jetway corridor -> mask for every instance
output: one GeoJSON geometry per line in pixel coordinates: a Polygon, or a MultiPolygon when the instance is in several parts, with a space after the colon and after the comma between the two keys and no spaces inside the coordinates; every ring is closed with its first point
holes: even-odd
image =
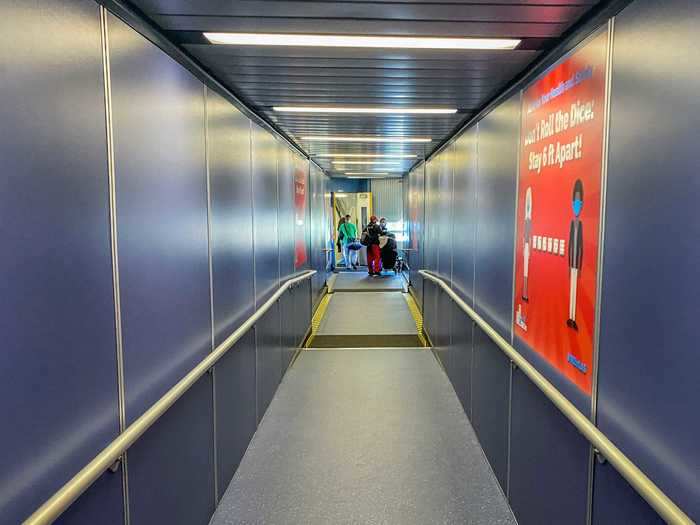
{"type": "Polygon", "coordinates": [[[308,345],[300,352],[283,379],[210,523],[216,525],[247,523],[285,524],[370,523],[408,524],[442,523],[515,524],[515,519],[448,378],[430,348],[422,346],[409,298],[401,277],[370,278],[359,274],[339,273],[317,311],[308,345]]]}
{"type": "Polygon", "coordinates": [[[398,524],[647,525],[700,523],[700,362],[698,320],[700,81],[700,0],[8,0],[0,2],[0,410],[0,525],[398,524]]]}

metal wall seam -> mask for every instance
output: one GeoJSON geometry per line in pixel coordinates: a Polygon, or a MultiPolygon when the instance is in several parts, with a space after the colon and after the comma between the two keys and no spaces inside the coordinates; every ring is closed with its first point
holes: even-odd
{"type": "MultiPolygon", "coordinates": [[[[452,151],[450,157],[451,184],[450,207],[449,217],[451,229],[449,237],[450,241],[450,261],[449,278],[450,288],[454,289],[453,279],[454,259],[454,242],[455,220],[454,204],[455,188],[454,189],[457,158],[457,141],[455,138],[451,144],[452,151]]],[[[449,337],[447,343],[448,352],[451,353],[457,351],[452,348],[453,344],[453,331],[454,327],[453,318],[453,312],[451,308],[448,320],[448,331],[449,337]]]]}
{"type": "MultiPolygon", "coordinates": [[[[255,235],[255,212],[254,189],[254,176],[253,157],[254,153],[253,130],[253,122],[249,119],[249,173],[251,181],[251,191],[250,195],[251,207],[252,249],[253,281],[253,307],[255,312],[258,309],[256,267],[255,246],[256,242],[255,235]]],[[[258,340],[257,325],[252,326],[253,334],[253,340],[255,347],[254,385],[256,422],[255,426],[257,428],[259,420],[258,414],[259,410],[259,404],[257,383],[259,378],[257,362],[258,344],[258,340]]]]}
{"type": "MultiPolygon", "coordinates": [[[[283,151],[279,143],[275,140],[275,149],[276,183],[276,200],[277,198],[276,214],[277,256],[277,287],[280,287],[281,277],[281,253],[282,255],[280,236],[280,165],[283,152],[286,156],[286,151],[283,151]]],[[[281,357],[284,351],[282,332],[283,328],[283,304],[280,297],[277,301],[277,305],[278,317],[277,321],[278,349],[280,353],[280,377],[284,374],[285,370],[281,363],[281,357]]],[[[290,289],[286,289],[285,294],[291,294],[290,289]]],[[[276,384],[275,392],[279,386],[279,383],[276,384]]]]}
{"type": "MultiPolygon", "coordinates": [[[[478,195],[480,172],[479,162],[480,158],[479,152],[480,136],[480,125],[477,121],[475,128],[476,138],[475,136],[476,145],[475,143],[476,166],[474,178],[474,207],[475,213],[474,236],[474,251],[472,258],[472,308],[476,309],[476,298],[477,294],[476,281],[476,258],[478,235],[479,220],[478,207],[478,195]]],[[[474,355],[475,357],[474,347],[476,339],[476,323],[472,320],[472,365],[470,368],[470,380],[469,382],[470,394],[469,398],[470,402],[469,412],[470,416],[470,421],[473,414],[473,408],[474,404],[473,400],[474,368],[474,355]]]]}
{"type": "MultiPolygon", "coordinates": [[[[211,352],[216,348],[215,336],[214,299],[213,274],[212,245],[212,207],[211,192],[210,169],[208,111],[208,89],[206,85],[203,86],[204,108],[204,143],[206,188],[207,202],[207,244],[209,275],[210,312],[211,330],[211,352]]],[[[216,372],[215,367],[210,370],[212,381],[212,399],[213,421],[213,452],[214,496],[215,506],[218,505],[218,462],[217,439],[217,415],[216,392],[216,372]]]]}
{"type": "MultiPolygon", "coordinates": [[[[518,143],[517,147],[515,201],[514,223],[513,250],[512,293],[511,297],[510,344],[513,345],[514,341],[513,320],[516,289],[515,279],[516,267],[516,259],[518,236],[518,209],[520,165],[521,157],[520,153],[521,149],[522,123],[522,106],[523,90],[521,89],[518,96],[519,100],[518,123],[518,143]]],[[[511,454],[512,420],[512,397],[513,377],[515,369],[511,360],[509,383],[508,418],[507,445],[506,472],[506,497],[510,496],[511,454]]]]}
{"type": "Polygon", "coordinates": [[[594,369],[591,400],[591,419],[595,424],[597,413],[598,365],[599,342],[600,332],[600,320],[603,280],[603,273],[606,207],[609,150],[609,129],[611,109],[610,105],[612,90],[612,76],[615,18],[611,18],[608,27],[608,44],[606,66],[605,107],[603,130],[603,146],[601,173],[601,200],[599,234],[599,245],[597,266],[596,301],[594,333],[594,369]]]}
{"type": "MultiPolygon", "coordinates": [[[[276,196],[277,204],[276,208],[277,236],[277,249],[278,253],[277,258],[277,265],[278,273],[277,286],[279,286],[281,275],[281,254],[280,231],[279,224],[280,226],[280,171],[281,149],[279,144],[275,140],[275,150],[276,188],[276,196]]],[[[280,325],[279,329],[281,334],[281,314],[279,317],[280,325]]]]}
{"type": "MultiPolygon", "coordinates": [[[[422,237],[421,247],[422,253],[420,266],[424,266],[425,262],[426,246],[427,220],[427,206],[426,202],[427,190],[427,161],[424,160],[422,164],[422,196],[423,202],[422,225],[421,233],[422,237]]],[[[421,309],[424,321],[424,333],[425,329],[425,279],[424,280],[421,275],[421,309]]]]}
{"type": "MultiPolygon", "coordinates": [[[[593,369],[590,418],[593,424],[597,426],[597,411],[599,364],[599,348],[603,278],[603,270],[605,243],[605,227],[609,146],[609,132],[611,108],[613,55],[615,22],[615,16],[608,21],[607,34],[605,100],[603,131],[600,208],[597,271],[596,282],[595,317],[593,343],[593,369]]],[[[587,510],[587,524],[591,525],[593,521],[593,509],[595,466],[597,451],[591,446],[589,452],[587,510]]]]}
{"type": "MultiPolygon", "coordinates": [[[[114,310],[116,358],[119,425],[119,433],[123,432],[126,427],[126,410],[124,364],[119,268],[118,245],[116,180],[112,112],[111,71],[109,48],[109,37],[107,19],[107,10],[100,5],[99,10],[99,18],[101,37],[106,134],[109,202],[109,212],[114,310]]],[[[123,513],[124,525],[130,525],[129,493],[127,459],[126,450],[121,457],[122,479],[123,513]]]]}
{"type": "Polygon", "coordinates": [[[472,273],[473,277],[472,281],[472,308],[476,308],[476,299],[477,295],[476,290],[476,255],[478,247],[477,244],[478,238],[479,218],[478,214],[479,196],[480,160],[479,146],[480,144],[480,126],[478,122],[475,127],[475,131],[476,135],[475,139],[476,143],[475,145],[476,165],[474,180],[474,206],[475,214],[474,237],[474,252],[472,255],[472,273]]]}
{"type": "Polygon", "coordinates": [[[454,217],[454,184],[457,156],[456,140],[453,140],[452,147],[450,167],[451,175],[451,181],[450,210],[449,214],[451,226],[450,237],[450,267],[449,272],[450,288],[454,289],[453,282],[454,254],[454,245],[453,241],[454,237],[455,222],[454,217]]]}

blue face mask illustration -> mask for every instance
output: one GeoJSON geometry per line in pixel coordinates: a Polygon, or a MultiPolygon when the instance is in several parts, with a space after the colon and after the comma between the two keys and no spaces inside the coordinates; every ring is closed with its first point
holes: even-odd
{"type": "Polygon", "coordinates": [[[582,209],[583,203],[583,201],[579,199],[575,199],[573,202],[573,210],[576,217],[578,217],[579,216],[582,209]]]}

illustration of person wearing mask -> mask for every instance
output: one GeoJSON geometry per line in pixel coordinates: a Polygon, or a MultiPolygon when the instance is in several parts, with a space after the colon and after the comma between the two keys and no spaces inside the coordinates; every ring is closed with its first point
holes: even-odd
{"type": "Polygon", "coordinates": [[[528,288],[529,262],[531,251],[532,227],[532,191],[529,186],[526,191],[525,200],[525,207],[523,235],[524,248],[523,249],[523,281],[522,300],[529,303],[528,288]]]}
{"type": "Polygon", "coordinates": [[[568,256],[570,280],[569,318],[567,320],[567,326],[575,330],[579,330],[576,321],[576,311],[577,283],[582,263],[583,251],[583,227],[582,222],[579,218],[583,207],[583,185],[580,179],[577,179],[573,188],[573,199],[572,204],[574,217],[570,223],[570,228],[568,248],[568,256]]]}

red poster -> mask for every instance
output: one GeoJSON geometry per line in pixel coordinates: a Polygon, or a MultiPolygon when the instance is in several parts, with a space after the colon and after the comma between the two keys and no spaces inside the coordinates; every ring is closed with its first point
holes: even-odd
{"type": "Polygon", "coordinates": [[[295,219],[294,223],[295,241],[295,249],[294,266],[297,270],[304,265],[307,259],[306,248],[306,227],[305,223],[306,213],[306,190],[307,172],[302,163],[298,163],[295,167],[294,176],[294,182],[295,194],[294,201],[295,219]]]}
{"type": "Polygon", "coordinates": [[[592,383],[598,251],[600,222],[606,74],[607,33],[595,37],[549,71],[523,93],[521,140],[517,212],[514,314],[514,331],[517,336],[587,394],[591,393],[592,383]]]}

